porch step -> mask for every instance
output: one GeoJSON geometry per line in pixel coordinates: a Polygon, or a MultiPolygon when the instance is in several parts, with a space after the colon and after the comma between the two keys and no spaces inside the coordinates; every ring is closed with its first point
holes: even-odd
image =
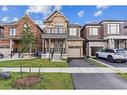
{"type": "Polygon", "coordinates": [[[53,54],[53,58],[52,61],[62,61],[61,58],[61,54],[53,54]]]}

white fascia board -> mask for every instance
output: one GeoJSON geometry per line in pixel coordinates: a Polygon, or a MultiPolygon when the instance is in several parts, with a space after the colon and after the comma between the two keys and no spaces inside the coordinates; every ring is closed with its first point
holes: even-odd
{"type": "Polygon", "coordinates": [[[124,22],[102,22],[102,24],[106,23],[107,24],[111,24],[122,23],[126,23],[124,22]]]}
{"type": "Polygon", "coordinates": [[[110,39],[127,39],[127,36],[123,36],[119,35],[120,36],[110,36],[104,37],[105,40],[110,39]]]}

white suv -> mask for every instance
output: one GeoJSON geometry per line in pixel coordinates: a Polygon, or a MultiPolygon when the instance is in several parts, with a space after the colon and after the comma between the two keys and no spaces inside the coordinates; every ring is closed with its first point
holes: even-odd
{"type": "Polygon", "coordinates": [[[104,58],[108,60],[110,62],[118,61],[123,62],[125,63],[127,60],[127,54],[125,50],[117,49],[103,49],[97,52],[96,53],[96,58],[104,58]]]}

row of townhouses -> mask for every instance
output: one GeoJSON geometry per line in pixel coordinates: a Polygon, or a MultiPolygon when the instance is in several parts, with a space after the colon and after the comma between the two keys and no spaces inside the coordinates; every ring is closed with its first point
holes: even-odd
{"type": "Polygon", "coordinates": [[[13,52],[17,53],[19,48],[20,42],[21,33],[24,26],[25,27],[27,23],[36,38],[34,53],[35,52],[41,52],[42,58],[50,57],[58,59],[63,58],[70,58],[68,57],[75,58],[81,58],[85,56],[95,56],[96,51],[97,51],[103,48],[126,48],[127,50],[127,22],[122,20],[104,20],[98,23],[93,23],[87,24],[81,27],[80,25],[76,24],[70,24],[67,18],[59,11],[55,11],[48,17],[44,20],[44,25],[46,26],[42,29],[36,24],[32,20],[28,15],[23,16],[22,18],[15,22],[9,23],[0,24],[0,53],[3,53],[7,58],[13,52]]]}

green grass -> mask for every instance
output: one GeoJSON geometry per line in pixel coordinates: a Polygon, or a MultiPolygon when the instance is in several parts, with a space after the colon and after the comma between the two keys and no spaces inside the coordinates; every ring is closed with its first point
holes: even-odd
{"type": "MultiPolygon", "coordinates": [[[[70,74],[66,73],[41,73],[40,75],[44,76],[43,77],[41,82],[37,84],[36,84],[30,89],[73,89],[72,82],[70,74]]],[[[20,74],[18,73],[11,72],[10,75],[11,73],[11,78],[6,80],[0,79],[0,89],[12,89],[12,85],[15,83],[16,79],[20,78],[20,74]]],[[[28,76],[28,73],[23,73],[23,76],[28,76]]],[[[35,75],[35,74],[36,73],[32,74],[35,75]]]]}
{"type": "Polygon", "coordinates": [[[39,67],[42,63],[42,67],[68,67],[68,65],[65,59],[64,62],[52,62],[46,59],[37,58],[35,59],[31,59],[31,61],[27,60],[18,60],[4,61],[0,62],[0,67],[19,67],[20,66],[20,62],[21,63],[23,67],[29,67],[29,65],[32,67],[39,67]]]}
{"type": "Polygon", "coordinates": [[[118,76],[126,80],[127,80],[127,73],[117,73],[118,76]]]}
{"type": "Polygon", "coordinates": [[[97,67],[108,67],[104,65],[91,59],[92,58],[87,58],[85,59],[89,64],[94,65],[97,67]]]}

